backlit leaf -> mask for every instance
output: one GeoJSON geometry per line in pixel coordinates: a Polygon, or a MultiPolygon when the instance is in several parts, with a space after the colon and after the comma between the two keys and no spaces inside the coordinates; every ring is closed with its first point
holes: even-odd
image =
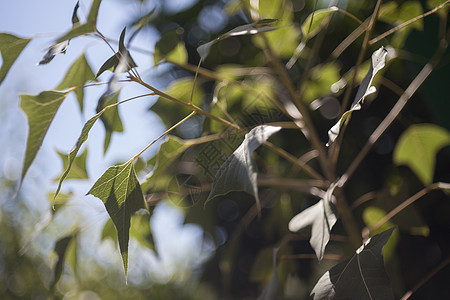
{"type": "Polygon", "coordinates": [[[211,200],[217,196],[224,195],[232,191],[244,191],[255,197],[258,208],[261,208],[258,194],[257,177],[257,173],[256,166],[252,157],[252,153],[267,140],[270,136],[279,131],[282,127],[274,126],[262,125],[254,128],[248,133],[245,136],[244,140],[238,148],[233,153],[222,165],[217,172],[209,195],[206,201],[207,202],[211,200]]]}
{"type": "Polygon", "coordinates": [[[66,170],[65,170],[60,179],[58,185],[57,189],[55,193],[54,199],[56,199],[62,185],[62,183],[69,173],[70,170],[79,150],[84,142],[88,139],[88,134],[90,130],[98,118],[102,115],[105,110],[103,110],[98,113],[92,117],[86,122],[76,143],[69,153],[68,158],[68,162],[66,170]]]}
{"type": "Polygon", "coordinates": [[[57,54],[65,53],[69,45],[69,40],[66,40],[59,43],[54,44],[48,48],[47,52],[46,53],[43,57],[38,63],[38,65],[48,64],[57,54]]]}
{"type": "Polygon", "coordinates": [[[336,265],[323,275],[317,283],[311,293],[315,300],[328,299],[340,299],[361,300],[380,299],[387,300],[394,299],[394,295],[384,268],[383,255],[383,248],[389,239],[394,229],[394,227],[370,238],[363,246],[357,250],[355,255],[349,259],[336,265]]]}
{"type": "Polygon", "coordinates": [[[134,170],[133,160],[130,160],[123,164],[110,167],[95,183],[88,193],[93,195],[102,200],[110,217],[115,225],[117,231],[120,250],[124,266],[125,274],[127,278],[128,258],[128,249],[130,225],[131,216],[138,210],[146,207],[142,192],[134,170]]]}
{"type": "Polygon", "coordinates": [[[377,72],[382,69],[385,65],[387,50],[383,47],[382,47],[376,51],[372,54],[371,60],[371,64],[368,72],[361,83],[357,92],[354,100],[351,106],[350,110],[346,111],[338,121],[328,132],[329,140],[327,146],[331,145],[337,137],[340,131],[340,129],[345,120],[350,116],[353,111],[361,109],[361,103],[367,95],[375,92],[376,88],[373,86],[371,86],[373,79],[377,72]]]}
{"type": "Polygon", "coordinates": [[[84,90],[83,86],[86,82],[95,80],[95,75],[86,59],[85,55],[83,53],[72,65],[68,70],[64,78],[61,82],[56,88],[56,90],[63,90],[74,87],[80,87],[74,90],[81,110],[83,110],[84,96],[84,90]]]}
{"type": "Polygon", "coordinates": [[[239,26],[221,35],[215,39],[198,47],[197,51],[203,60],[208,56],[211,46],[220,41],[227,38],[232,36],[249,35],[253,35],[261,32],[265,32],[275,30],[273,26],[276,20],[272,19],[264,19],[259,21],[249,24],[239,26]]]}
{"type": "MultiPolygon", "coordinates": [[[[111,139],[112,131],[119,132],[123,132],[123,128],[118,109],[118,105],[109,109],[103,113],[100,117],[105,129],[104,152],[105,154],[107,150],[111,139]]],[[[98,102],[96,111],[99,112],[106,107],[113,104],[117,103],[118,101],[120,90],[110,95],[106,96],[102,95],[98,102]]]]}
{"type": "Polygon", "coordinates": [[[331,7],[317,10],[311,13],[303,23],[301,27],[301,31],[303,35],[303,39],[309,39],[313,37],[320,31],[323,21],[332,13],[337,11],[337,7],[333,6],[331,7]]]}
{"type": "Polygon", "coordinates": [[[2,83],[11,67],[20,54],[27,45],[32,39],[25,39],[6,33],[0,33],[0,48],[2,63],[0,70],[0,84],[2,83]]]}
{"type": "Polygon", "coordinates": [[[430,184],[433,180],[436,154],[442,148],[450,144],[450,133],[445,129],[433,124],[417,124],[409,127],[401,136],[394,150],[394,162],[399,165],[404,164],[411,168],[422,182],[426,185],[430,184]]]}
{"type": "Polygon", "coordinates": [[[296,215],[289,223],[289,231],[296,232],[304,228],[311,227],[311,232],[310,243],[315,252],[318,259],[320,262],[322,260],[326,246],[329,242],[331,230],[336,222],[338,217],[337,210],[332,201],[333,193],[337,183],[333,183],[328,189],[323,198],[319,202],[296,215]]]}
{"type": "Polygon", "coordinates": [[[28,134],[26,150],[21,179],[23,179],[41,146],[48,129],[55,115],[61,104],[68,94],[70,92],[46,91],[42,91],[38,96],[26,95],[20,95],[20,105],[22,109],[26,114],[28,119],[29,132],[28,134]]]}
{"type": "MultiPolygon", "coordinates": [[[[89,179],[89,177],[86,169],[87,149],[81,154],[82,155],[76,157],[72,165],[71,170],[66,178],[67,179],[89,179]]],[[[63,168],[65,171],[68,167],[68,166],[70,159],[68,154],[57,152],[57,153],[61,158],[63,162],[63,168]]],[[[58,177],[57,180],[59,179],[58,177]]]]}

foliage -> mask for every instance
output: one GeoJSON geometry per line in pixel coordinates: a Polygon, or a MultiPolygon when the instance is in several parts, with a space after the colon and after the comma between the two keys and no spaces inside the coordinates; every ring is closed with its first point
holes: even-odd
{"type": "MultiPolygon", "coordinates": [[[[172,12],[163,8],[147,11],[127,26],[130,37],[125,41],[126,26],[117,41],[118,49],[101,66],[95,76],[84,52],[74,63],[56,88],[33,95],[20,95],[20,106],[27,116],[29,129],[20,185],[43,143],[49,127],[67,95],[74,91],[82,112],[85,101],[84,90],[105,84],[93,82],[109,70],[113,72],[92,116],[84,125],[77,141],[68,154],[61,154],[64,169],[52,200],[59,210],[70,207],[60,192],[65,179],[90,179],[86,166],[87,150],[77,156],[95,122],[100,119],[105,128],[104,154],[113,135],[124,130],[118,108],[124,104],[151,95],[159,98],[151,108],[168,129],[137,154],[131,152],[125,162],[109,167],[95,182],[88,193],[102,200],[110,219],[104,227],[100,240],[117,240],[127,281],[130,239],[136,239],[145,250],[157,251],[150,226],[153,208],[158,202],[167,201],[182,208],[189,221],[201,225],[206,233],[212,236],[216,247],[215,257],[203,267],[200,287],[210,286],[209,297],[231,298],[288,299],[312,296],[316,299],[389,299],[425,295],[440,299],[450,290],[439,282],[448,277],[449,252],[448,225],[450,206],[447,193],[450,179],[449,128],[431,112],[438,99],[428,96],[426,92],[445,89],[429,79],[448,66],[447,33],[448,1],[350,1],[344,6],[316,7],[317,1],[232,1],[224,6],[223,1],[198,1],[186,9],[172,12]],[[162,34],[153,54],[147,61],[133,61],[133,40],[145,26],[151,26],[162,34]],[[122,99],[118,83],[148,89],[148,94],[122,99]],[[145,162],[149,169],[138,166],[144,152],[151,147],[160,147],[154,157],[145,162]],[[421,244],[421,256],[440,255],[420,264],[409,253],[421,244]],[[220,10],[224,20],[222,27],[207,17],[208,9],[220,10]],[[434,37],[433,44],[423,43],[417,49],[414,42],[423,35],[434,37]],[[160,89],[152,80],[168,75],[167,89],[160,89]],[[147,73],[149,60],[164,66],[147,73]],[[416,224],[404,222],[408,219],[418,220],[416,224]],[[329,260],[341,261],[333,266],[329,260]],[[269,253],[271,259],[260,259],[269,253]]],[[[57,38],[39,64],[51,63],[54,56],[71,48],[69,41],[88,34],[104,43],[107,50],[115,49],[96,24],[102,0],[94,0],[84,23],[80,22],[78,1],[74,6],[71,29],[57,38]]],[[[49,295],[60,297],[58,287],[67,261],[75,274],[84,261],[77,259],[82,230],[78,229],[56,240],[54,248],[57,258],[47,290],[49,295]]],[[[0,32],[0,51],[4,60],[0,71],[0,83],[30,40],[0,32]]],[[[159,297],[185,297],[180,286],[159,297]]],[[[49,225],[56,216],[53,212],[42,227],[49,225]]],[[[201,291],[188,296],[202,298],[201,291]]],[[[157,285],[148,290],[158,294],[157,285]]]]}

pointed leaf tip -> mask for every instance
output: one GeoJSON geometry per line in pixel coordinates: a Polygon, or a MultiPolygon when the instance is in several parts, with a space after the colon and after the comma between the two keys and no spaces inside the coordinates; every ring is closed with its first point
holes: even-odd
{"type": "Polygon", "coordinates": [[[315,300],[330,299],[379,299],[394,300],[394,295],[384,268],[383,253],[383,248],[389,239],[395,227],[394,227],[374,236],[370,239],[361,247],[356,252],[352,257],[336,265],[323,275],[316,284],[311,293],[315,300]]]}
{"type": "Polygon", "coordinates": [[[25,94],[20,96],[20,106],[27,116],[29,129],[28,137],[21,179],[21,182],[26,174],[43,142],[44,138],[55,115],[61,104],[68,94],[68,92],[48,91],[42,91],[39,95],[35,96],[25,94]]]}
{"type": "Polygon", "coordinates": [[[0,85],[5,78],[8,72],[20,54],[31,40],[32,39],[28,39],[20,38],[16,36],[6,33],[0,33],[0,50],[1,54],[2,62],[0,70],[0,85]]]}
{"type": "Polygon", "coordinates": [[[117,230],[119,245],[125,272],[125,276],[127,276],[128,258],[128,249],[130,225],[131,216],[140,209],[146,207],[141,188],[136,176],[133,163],[133,159],[123,164],[110,167],[105,172],[95,183],[88,193],[102,200],[108,213],[112,220],[117,230]]]}

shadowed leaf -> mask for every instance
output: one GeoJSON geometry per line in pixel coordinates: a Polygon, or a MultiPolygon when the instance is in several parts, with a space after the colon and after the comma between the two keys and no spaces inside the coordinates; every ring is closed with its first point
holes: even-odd
{"type": "Polygon", "coordinates": [[[340,129],[345,120],[350,116],[353,111],[361,109],[361,103],[367,95],[375,92],[376,88],[373,86],[371,86],[372,81],[377,72],[382,69],[385,65],[387,50],[383,47],[374,52],[371,58],[371,64],[368,72],[362,81],[360,85],[354,100],[351,106],[350,110],[346,111],[338,121],[328,132],[329,140],[327,146],[331,145],[337,137],[340,131],[340,129]]]}
{"type": "Polygon", "coordinates": [[[353,257],[336,265],[323,275],[317,283],[311,293],[314,297],[314,300],[325,299],[344,299],[357,300],[374,299],[393,300],[394,296],[388,278],[384,269],[383,254],[383,248],[389,239],[395,227],[392,228],[372,237],[362,246],[358,249],[353,257]]]}
{"type": "Polygon", "coordinates": [[[249,35],[253,35],[261,32],[265,32],[277,29],[273,27],[274,23],[278,20],[272,19],[264,19],[257,22],[240,26],[237,27],[221,35],[215,39],[198,47],[197,51],[203,60],[208,56],[211,46],[220,41],[227,38],[232,36],[249,35]]]}
{"type": "Polygon", "coordinates": [[[282,127],[262,125],[254,128],[247,134],[245,136],[244,140],[238,148],[233,153],[222,165],[217,172],[209,195],[206,201],[207,202],[211,200],[217,196],[224,195],[232,191],[244,191],[255,197],[258,208],[261,208],[258,194],[257,177],[257,171],[251,154],[272,135],[280,130],[282,127]]]}
{"type": "Polygon", "coordinates": [[[331,229],[332,229],[337,220],[337,211],[335,206],[332,202],[332,195],[337,183],[333,183],[329,188],[322,199],[319,202],[296,215],[289,223],[289,230],[295,232],[307,227],[311,227],[311,232],[310,243],[315,252],[318,259],[320,262],[322,260],[326,246],[329,242],[331,229]]]}
{"type": "Polygon", "coordinates": [[[119,69],[121,70],[118,73],[126,72],[133,68],[137,67],[129,52],[125,46],[124,41],[126,30],[126,28],[124,28],[120,35],[119,42],[119,51],[112,55],[100,68],[95,76],[96,78],[102,74],[106,70],[116,71],[123,57],[126,57],[126,60],[124,62],[124,67],[119,69]]]}
{"type": "Polygon", "coordinates": [[[131,216],[138,210],[146,207],[141,189],[134,170],[133,159],[123,164],[110,167],[95,183],[88,193],[102,200],[117,230],[119,245],[125,272],[125,277],[127,277],[128,259],[128,249],[130,225],[131,216]]]}
{"type": "Polygon", "coordinates": [[[409,166],[423,183],[427,185],[433,182],[433,178],[437,152],[445,146],[450,145],[450,133],[445,129],[433,124],[417,124],[409,127],[401,136],[394,150],[394,162],[399,165],[403,164],[409,166]]]}
{"type": "Polygon", "coordinates": [[[67,236],[60,239],[56,242],[54,250],[58,257],[54,270],[54,278],[51,284],[50,290],[54,293],[56,285],[61,277],[65,261],[68,257],[68,252],[69,252],[72,251],[71,258],[73,263],[73,257],[74,253],[73,247],[76,247],[77,239],[77,234],[74,234],[67,236]],[[70,251],[69,248],[73,248],[70,251]]]}
{"type": "Polygon", "coordinates": [[[0,84],[2,83],[11,67],[20,54],[27,45],[32,39],[25,39],[6,33],[0,33],[0,50],[1,54],[2,62],[0,70],[0,84]]]}
{"type": "Polygon", "coordinates": [[[22,181],[41,146],[48,129],[55,115],[61,104],[68,94],[69,92],[45,91],[36,96],[28,95],[20,95],[20,106],[27,116],[29,129],[25,157],[22,171],[21,180],[22,181]]]}
{"type": "Polygon", "coordinates": [[[86,82],[95,80],[95,76],[88,63],[84,54],[82,54],[72,65],[68,70],[64,78],[61,82],[56,88],[56,90],[63,90],[74,87],[80,87],[74,90],[81,110],[82,112],[83,110],[84,88],[82,87],[86,82]]]}

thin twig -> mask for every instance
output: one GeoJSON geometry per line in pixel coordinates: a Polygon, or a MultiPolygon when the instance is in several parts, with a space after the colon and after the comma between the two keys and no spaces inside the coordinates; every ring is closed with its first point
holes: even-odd
{"type": "Polygon", "coordinates": [[[411,24],[412,23],[417,21],[440,10],[450,3],[450,0],[447,0],[447,1],[443,3],[435,8],[421,15],[407,21],[393,28],[374,38],[369,41],[369,45],[371,45],[386,37],[395,32],[411,24]]]}
{"type": "Polygon", "coordinates": [[[449,264],[450,264],[450,256],[449,256],[437,266],[429,273],[417,284],[409,291],[404,294],[400,300],[405,300],[409,299],[412,295],[414,293],[420,288],[441,270],[449,264]]]}
{"type": "Polygon", "coordinates": [[[434,58],[427,64],[423,68],[411,83],[388,114],[372,134],[363,148],[352,162],[347,170],[340,180],[338,186],[342,187],[353,174],[362,161],[379,138],[391,124],[395,119],[412,96],[430,74],[447,46],[446,41],[442,41],[434,58]]]}
{"type": "Polygon", "coordinates": [[[370,228],[370,232],[374,232],[400,212],[413,203],[428,193],[432,191],[437,189],[446,190],[450,190],[450,183],[437,182],[430,185],[424,188],[411,197],[406,200],[392,210],[387,214],[379,221],[372,227],[370,228]]]}

